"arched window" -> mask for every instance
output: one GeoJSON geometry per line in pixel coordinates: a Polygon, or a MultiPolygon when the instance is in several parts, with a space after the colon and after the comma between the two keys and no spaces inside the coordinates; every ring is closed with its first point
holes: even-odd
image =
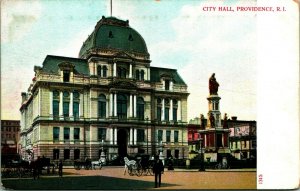
{"type": "Polygon", "coordinates": [[[100,96],[99,94],[98,101],[98,117],[101,118],[105,118],[106,116],[106,99],[105,95],[101,94],[100,96]]]}
{"type": "Polygon", "coordinates": [[[64,93],[63,91],[63,115],[64,117],[68,117],[69,115],[69,104],[70,100],[69,99],[69,94],[70,96],[69,92],[65,91],[64,93]]]}
{"type": "Polygon", "coordinates": [[[167,97],[167,99],[165,99],[165,121],[169,121],[169,113],[170,101],[167,97]]]}
{"type": "Polygon", "coordinates": [[[102,77],[107,77],[107,66],[103,66],[103,70],[102,77]]]}
{"type": "Polygon", "coordinates": [[[127,99],[126,95],[120,94],[118,94],[117,97],[117,115],[119,119],[126,119],[127,117],[127,99]]]}
{"type": "Polygon", "coordinates": [[[53,100],[52,105],[53,113],[53,117],[58,117],[59,115],[59,103],[60,99],[59,96],[59,92],[56,90],[54,90],[53,93],[53,100]]]}
{"type": "Polygon", "coordinates": [[[101,76],[101,66],[99,64],[97,67],[97,74],[100,78],[101,76]]]}
{"type": "Polygon", "coordinates": [[[137,118],[140,120],[144,120],[144,104],[145,106],[144,102],[144,99],[142,97],[138,97],[137,102],[137,118]]]}
{"type": "Polygon", "coordinates": [[[144,70],[141,70],[141,75],[140,73],[141,76],[140,78],[143,82],[144,78],[144,70]]]}
{"type": "Polygon", "coordinates": [[[173,121],[176,122],[177,120],[177,116],[178,102],[177,100],[173,100],[173,121]]]}
{"type": "Polygon", "coordinates": [[[73,113],[74,119],[79,119],[79,108],[80,98],[80,94],[76,91],[74,91],[73,94],[73,113]]]}
{"type": "Polygon", "coordinates": [[[140,75],[139,70],[136,70],[136,80],[137,80],[141,79],[139,77],[140,75]]]}
{"type": "Polygon", "coordinates": [[[161,112],[162,108],[161,110],[162,104],[161,106],[162,101],[161,98],[157,98],[157,110],[156,115],[157,113],[156,117],[157,115],[157,120],[160,121],[161,121],[161,114],[162,110],[161,112]]]}
{"type": "Polygon", "coordinates": [[[126,78],[126,74],[127,72],[125,68],[119,67],[117,69],[118,77],[120,78],[124,78],[122,79],[126,78]]]}

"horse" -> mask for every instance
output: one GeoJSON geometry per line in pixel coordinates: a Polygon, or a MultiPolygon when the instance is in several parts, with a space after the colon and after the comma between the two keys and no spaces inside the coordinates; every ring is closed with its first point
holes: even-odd
{"type": "Polygon", "coordinates": [[[96,169],[95,166],[99,166],[99,169],[103,168],[102,167],[102,162],[100,158],[98,161],[92,161],[91,164],[94,170],[96,169]]]}
{"type": "Polygon", "coordinates": [[[126,157],[124,157],[125,166],[124,169],[124,176],[126,173],[126,168],[128,172],[128,168],[132,165],[136,165],[136,161],[134,160],[130,160],[126,157]]]}

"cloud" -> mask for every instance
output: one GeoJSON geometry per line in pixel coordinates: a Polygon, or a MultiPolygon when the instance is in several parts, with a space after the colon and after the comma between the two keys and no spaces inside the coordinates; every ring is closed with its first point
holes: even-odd
{"type": "Polygon", "coordinates": [[[41,14],[42,8],[40,2],[37,0],[24,1],[22,0],[12,0],[10,1],[6,0],[1,2],[1,29],[2,27],[1,34],[1,42],[3,43],[15,41],[19,41],[20,40],[29,33],[34,23],[37,22],[41,14]]]}

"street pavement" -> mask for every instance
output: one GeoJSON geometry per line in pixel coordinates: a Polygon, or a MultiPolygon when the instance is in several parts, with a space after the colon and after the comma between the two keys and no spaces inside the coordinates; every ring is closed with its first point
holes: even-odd
{"type": "Polygon", "coordinates": [[[101,169],[91,170],[76,170],[72,168],[67,168],[63,170],[64,174],[62,178],[57,175],[42,175],[40,179],[34,180],[31,178],[22,178],[2,179],[2,186],[4,189],[23,190],[133,190],[156,189],[236,189],[256,189],[256,173],[255,169],[249,169],[213,170],[209,170],[202,172],[196,170],[176,169],[172,171],[165,170],[164,174],[162,176],[162,184],[160,188],[154,188],[154,176],[130,176],[126,173],[124,176],[124,167],[113,167],[105,166],[101,169]]]}

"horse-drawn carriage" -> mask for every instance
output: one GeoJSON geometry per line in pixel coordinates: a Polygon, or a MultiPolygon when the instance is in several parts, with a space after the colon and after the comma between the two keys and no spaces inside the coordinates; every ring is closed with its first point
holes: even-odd
{"type": "Polygon", "coordinates": [[[141,156],[136,156],[134,160],[129,160],[128,157],[124,157],[125,167],[124,174],[126,173],[126,169],[128,170],[128,174],[131,176],[135,175],[139,176],[144,175],[154,175],[153,170],[154,160],[151,160],[149,155],[139,155],[141,156]]]}
{"type": "Polygon", "coordinates": [[[96,167],[97,165],[100,170],[102,167],[102,161],[100,159],[97,161],[91,161],[90,159],[86,158],[84,161],[80,160],[75,160],[74,163],[74,168],[77,170],[79,170],[83,168],[83,169],[88,170],[92,169],[96,169],[96,167]]]}

